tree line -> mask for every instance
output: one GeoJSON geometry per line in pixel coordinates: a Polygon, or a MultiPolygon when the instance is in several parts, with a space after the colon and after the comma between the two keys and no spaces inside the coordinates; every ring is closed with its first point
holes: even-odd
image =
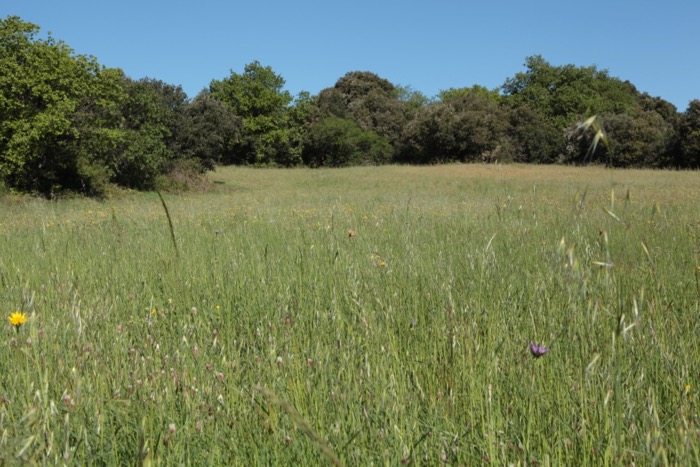
{"type": "Polygon", "coordinates": [[[95,57],[76,54],[68,45],[49,36],[41,39],[38,26],[11,15],[0,22],[0,189],[54,196],[68,191],[100,196],[112,185],[150,190],[168,182],[175,173],[201,173],[220,165],[336,167],[388,163],[429,164],[453,162],[501,162],[585,164],[603,164],[614,167],[700,168],[700,100],[693,100],[682,113],[665,100],[638,91],[632,83],[614,77],[594,66],[553,66],[540,56],[526,57],[525,70],[506,80],[498,90],[476,86],[444,90],[431,99],[407,86],[398,86],[368,71],[351,71],[315,96],[305,91],[294,97],[284,89],[285,80],[271,68],[256,61],[222,79],[215,79],[194,98],[188,98],[181,87],[151,78],[133,80],[120,69],[100,66],[95,57]],[[580,123],[593,117],[602,134],[580,123]]]}

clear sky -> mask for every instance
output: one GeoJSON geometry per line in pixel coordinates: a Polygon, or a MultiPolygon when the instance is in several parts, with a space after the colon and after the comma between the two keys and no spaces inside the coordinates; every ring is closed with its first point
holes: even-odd
{"type": "Polygon", "coordinates": [[[295,95],[303,90],[316,94],[350,71],[371,71],[397,85],[408,86],[431,97],[444,89],[478,84],[493,89],[523,69],[524,57],[539,54],[554,65],[598,66],[618,78],[631,81],[641,91],[664,98],[684,111],[689,101],[700,97],[700,0],[571,0],[495,0],[491,1],[445,0],[355,0],[347,3],[330,0],[262,0],[230,1],[126,0],[116,1],[82,0],[2,0],[0,16],[16,15],[69,44],[77,53],[94,55],[102,65],[121,68],[133,78],[151,77],[182,86],[190,98],[209,85],[212,79],[224,79],[232,70],[241,74],[246,64],[258,60],[286,79],[286,89],[295,95]]]}

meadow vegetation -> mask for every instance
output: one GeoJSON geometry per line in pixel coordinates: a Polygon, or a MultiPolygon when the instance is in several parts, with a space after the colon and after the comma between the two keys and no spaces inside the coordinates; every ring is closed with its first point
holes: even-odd
{"type": "Polygon", "coordinates": [[[700,177],[694,172],[477,164],[424,167],[389,166],[336,169],[273,169],[221,168],[209,174],[213,189],[200,193],[164,194],[172,230],[157,193],[129,192],[108,200],[82,199],[46,200],[10,195],[0,200],[0,313],[0,464],[141,464],[307,465],[322,464],[514,465],[700,464],[700,257],[700,177]]]}

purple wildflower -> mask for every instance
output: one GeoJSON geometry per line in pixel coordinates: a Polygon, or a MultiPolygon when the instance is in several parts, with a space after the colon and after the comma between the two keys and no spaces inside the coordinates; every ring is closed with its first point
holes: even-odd
{"type": "Polygon", "coordinates": [[[548,354],[549,349],[540,344],[536,343],[532,343],[531,342],[529,348],[531,353],[534,358],[538,358],[544,356],[547,352],[548,354]]]}

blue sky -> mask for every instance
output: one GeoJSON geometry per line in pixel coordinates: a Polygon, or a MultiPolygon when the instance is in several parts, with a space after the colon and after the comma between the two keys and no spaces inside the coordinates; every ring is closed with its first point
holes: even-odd
{"type": "Polygon", "coordinates": [[[105,66],[122,68],[132,78],[150,77],[181,85],[191,98],[215,79],[224,79],[232,70],[240,74],[247,63],[258,60],[282,76],[292,95],[304,90],[316,94],[350,71],[371,71],[397,85],[406,85],[431,97],[441,90],[478,84],[494,89],[523,68],[525,57],[540,54],[553,65],[594,65],[636,85],[639,90],[669,100],[683,112],[691,99],[700,98],[700,26],[700,0],[629,0],[545,1],[501,0],[473,2],[465,0],[402,1],[386,0],[339,2],[315,0],[199,1],[127,0],[112,2],[76,0],[5,0],[0,7],[0,16],[16,15],[69,44],[77,53],[93,55],[105,66]]]}

